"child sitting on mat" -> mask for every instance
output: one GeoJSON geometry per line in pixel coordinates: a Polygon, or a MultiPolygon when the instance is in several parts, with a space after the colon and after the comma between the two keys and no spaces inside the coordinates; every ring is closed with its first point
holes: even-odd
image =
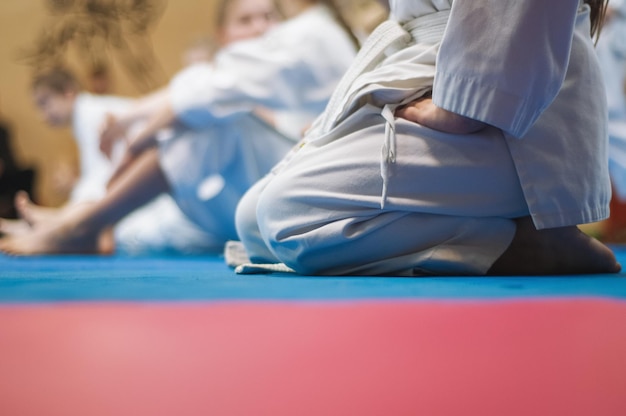
{"type": "MultiPolygon", "coordinates": [[[[103,230],[162,192],[171,192],[183,211],[206,231],[226,241],[235,238],[234,213],[237,202],[250,185],[260,179],[294,144],[271,125],[253,114],[259,105],[272,110],[291,111],[297,114],[313,114],[321,112],[339,79],[352,60],[356,49],[353,37],[333,9],[323,1],[309,0],[282,0],[281,9],[289,19],[258,39],[236,43],[220,52],[211,65],[195,65],[180,73],[169,86],[167,99],[148,111],[145,128],[133,135],[121,169],[112,182],[105,197],[94,204],[82,206],[71,214],[34,229],[29,233],[0,241],[0,251],[17,254],[99,252],[98,239],[103,230]],[[171,125],[174,133],[154,146],[156,133],[171,125]]],[[[115,119],[111,131],[120,126],[115,119]]]]}
{"type": "MultiPolygon", "coordinates": [[[[105,121],[114,119],[138,108],[148,108],[160,92],[135,100],[120,97],[96,95],[81,91],[76,77],[67,69],[55,68],[37,75],[33,83],[33,91],[36,105],[48,123],[53,126],[64,126],[71,123],[80,154],[80,177],[74,188],[65,210],[36,206],[23,193],[16,198],[16,206],[24,220],[17,223],[4,220],[0,223],[0,228],[11,234],[25,230],[24,223],[31,227],[57,220],[66,211],[71,213],[75,204],[101,199],[106,194],[106,187],[124,152],[124,143],[112,141],[103,146],[100,142],[100,130],[105,121]]],[[[169,195],[165,194],[123,219],[115,228],[115,247],[124,253],[137,254],[160,252],[188,254],[206,252],[220,252],[223,242],[188,219],[169,195]]],[[[231,43],[257,37],[278,22],[279,15],[273,0],[224,0],[217,4],[215,38],[224,47],[231,43]]],[[[103,244],[111,247],[111,240],[104,240],[103,244]]]]}
{"type": "MultiPolygon", "coordinates": [[[[16,195],[15,206],[22,220],[10,221],[3,219],[0,223],[0,230],[7,234],[27,231],[38,224],[55,218],[71,206],[99,199],[105,194],[107,182],[113,171],[117,159],[109,160],[99,152],[99,129],[107,113],[115,113],[129,108],[132,103],[131,99],[114,96],[95,95],[81,90],[78,80],[71,71],[59,67],[46,70],[37,74],[32,83],[33,97],[37,108],[48,125],[55,127],[71,126],[72,134],[78,148],[80,160],[80,175],[73,185],[70,197],[65,207],[59,208],[44,207],[33,204],[25,191],[16,195]]],[[[164,195],[115,227],[115,244],[126,253],[135,254],[150,252],[171,252],[182,253],[205,252],[211,249],[212,244],[208,236],[184,216],[170,197],[164,195]]]]}

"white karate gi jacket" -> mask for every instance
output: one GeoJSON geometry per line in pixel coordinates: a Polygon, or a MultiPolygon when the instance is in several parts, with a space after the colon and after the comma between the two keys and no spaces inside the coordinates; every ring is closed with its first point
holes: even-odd
{"type": "Polygon", "coordinates": [[[609,166],[615,195],[622,201],[626,201],[626,95],[624,90],[626,83],[626,0],[611,0],[609,4],[614,13],[604,26],[596,48],[604,76],[606,88],[609,113],[609,166]]]}

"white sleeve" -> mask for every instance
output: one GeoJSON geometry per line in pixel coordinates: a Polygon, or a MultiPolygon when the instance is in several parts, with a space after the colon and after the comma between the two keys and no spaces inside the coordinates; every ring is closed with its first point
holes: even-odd
{"type": "Polygon", "coordinates": [[[234,44],[217,53],[213,66],[191,69],[187,76],[194,79],[193,87],[181,88],[173,84],[171,90],[172,107],[178,119],[190,127],[205,127],[219,120],[241,112],[250,112],[253,108],[261,106],[274,110],[284,110],[309,113],[317,115],[323,111],[332,92],[354,57],[355,49],[348,36],[324,7],[318,6],[280,25],[262,37],[234,44]],[[200,72],[205,72],[205,78],[200,77],[200,72]]]}
{"type": "Polygon", "coordinates": [[[219,53],[213,65],[193,66],[175,78],[170,85],[170,92],[172,107],[179,121],[193,128],[205,127],[216,121],[241,112],[250,112],[255,107],[260,105],[270,108],[298,108],[300,100],[292,86],[299,84],[296,77],[300,77],[304,88],[306,84],[307,70],[302,68],[298,54],[283,45],[274,46],[264,38],[257,41],[242,42],[219,53]]]}
{"type": "Polygon", "coordinates": [[[454,1],[449,21],[440,49],[433,91],[433,102],[444,109],[496,126],[515,137],[522,137],[558,94],[566,74],[579,0],[487,0],[475,1],[454,1]]]}
{"type": "Polygon", "coordinates": [[[202,91],[206,89],[211,80],[213,72],[213,68],[212,64],[206,63],[197,63],[182,70],[173,77],[168,86],[170,102],[178,119],[191,127],[202,127],[204,120],[207,116],[204,111],[190,111],[199,99],[202,91]]]}

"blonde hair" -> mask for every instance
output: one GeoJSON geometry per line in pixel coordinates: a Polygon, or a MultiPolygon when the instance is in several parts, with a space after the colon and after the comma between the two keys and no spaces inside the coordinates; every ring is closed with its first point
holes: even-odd
{"type": "Polygon", "coordinates": [[[58,66],[58,67],[49,68],[36,74],[33,78],[31,86],[33,91],[34,90],[41,87],[45,87],[58,94],[63,94],[70,91],[77,92],[81,89],[80,84],[74,74],[69,70],[63,67],[58,66]]]}

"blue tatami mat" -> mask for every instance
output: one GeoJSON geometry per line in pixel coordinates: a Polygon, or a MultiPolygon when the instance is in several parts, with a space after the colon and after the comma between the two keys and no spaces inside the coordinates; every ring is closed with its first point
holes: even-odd
{"type": "MultiPolygon", "coordinates": [[[[220,256],[168,257],[124,257],[72,256],[14,257],[0,256],[0,302],[6,303],[76,301],[195,301],[244,300],[296,300],[391,299],[454,299],[536,297],[606,297],[626,299],[626,273],[616,275],[529,277],[471,277],[420,278],[316,277],[284,275],[237,275],[225,265],[220,256]]],[[[613,248],[620,262],[626,266],[626,246],[613,248]]]]}

